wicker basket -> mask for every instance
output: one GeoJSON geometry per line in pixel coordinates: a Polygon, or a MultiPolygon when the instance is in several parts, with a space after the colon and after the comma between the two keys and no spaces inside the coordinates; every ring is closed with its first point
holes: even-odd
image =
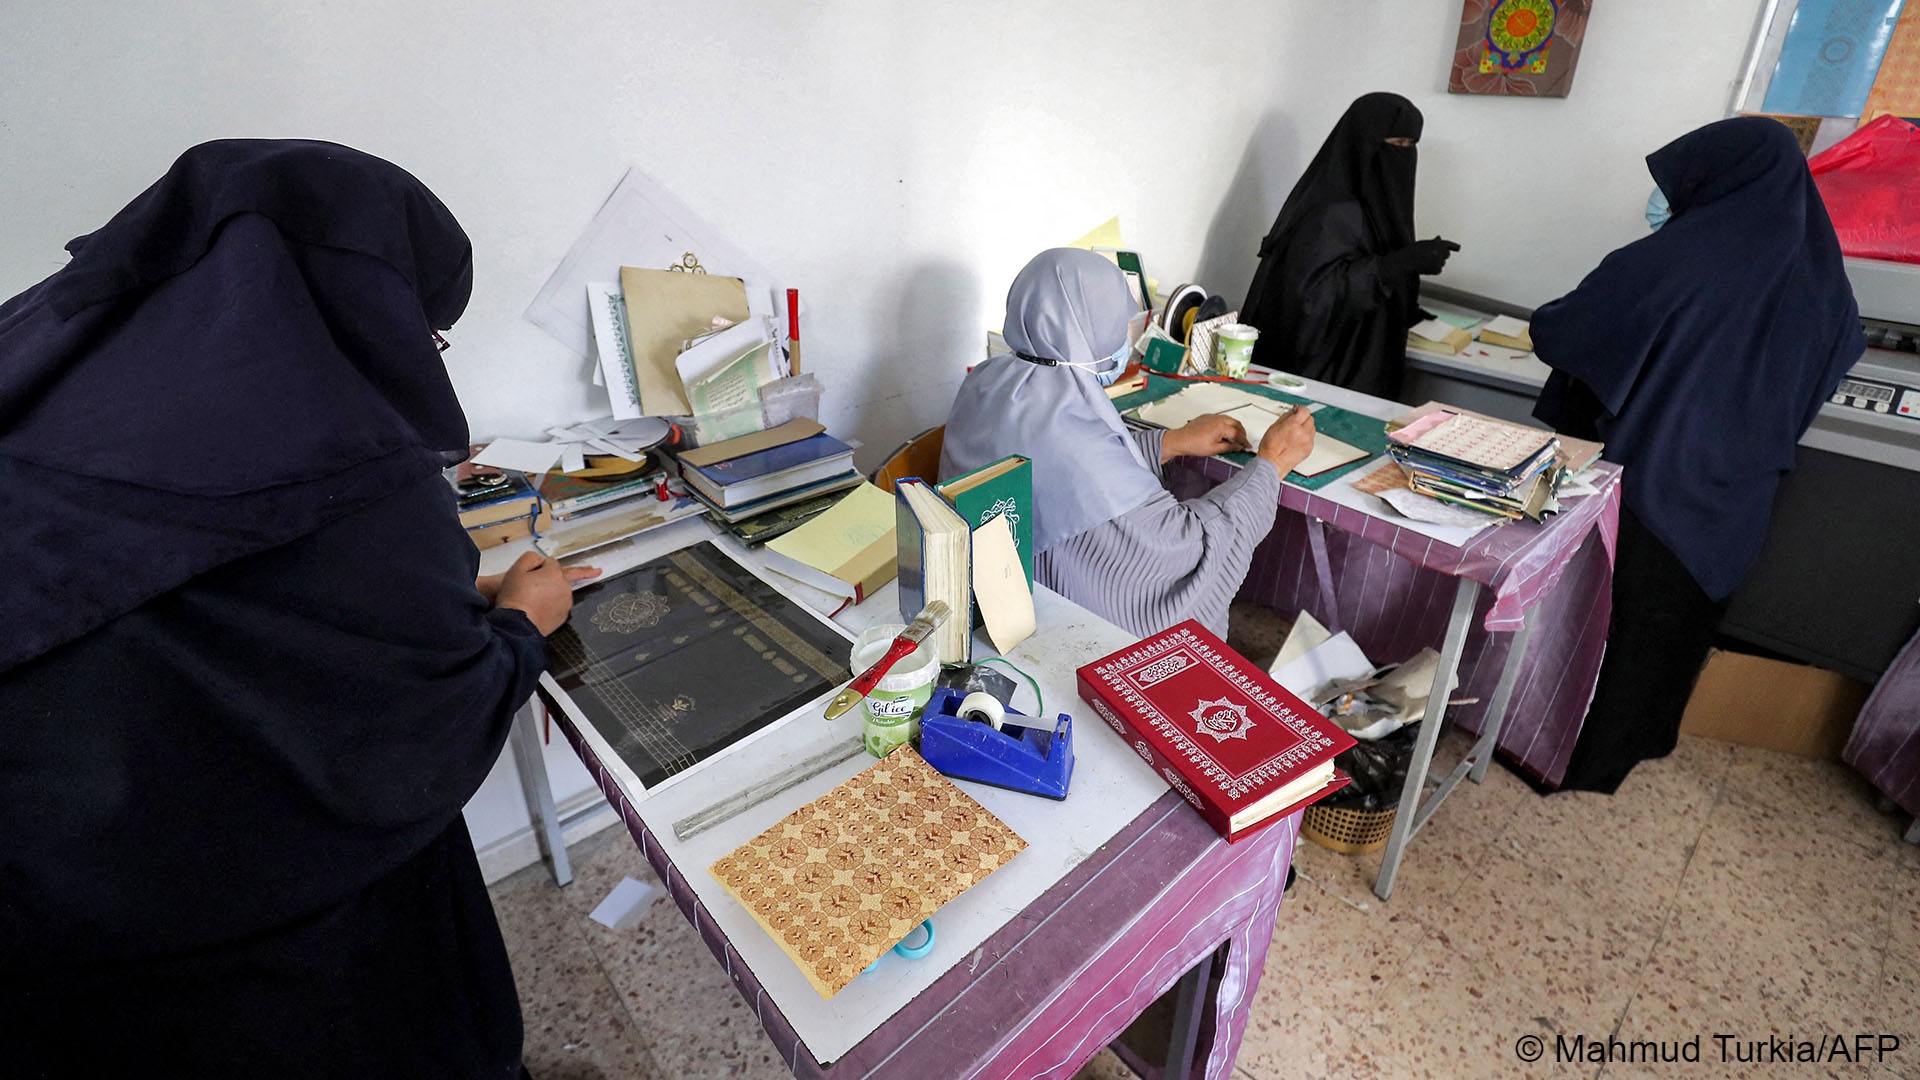
{"type": "Polygon", "coordinates": [[[1310,806],[1304,813],[1301,831],[1306,838],[1332,851],[1345,854],[1358,854],[1378,850],[1387,843],[1398,808],[1368,811],[1310,806]]]}

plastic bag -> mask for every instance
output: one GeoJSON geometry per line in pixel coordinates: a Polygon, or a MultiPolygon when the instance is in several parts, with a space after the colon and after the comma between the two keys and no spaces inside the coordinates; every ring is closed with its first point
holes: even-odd
{"type": "Polygon", "coordinates": [[[1884,115],[1807,161],[1844,253],[1850,257],[1920,263],[1920,185],[1913,179],[1920,176],[1920,128],[1894,115],[1884,115]]]}
{"type": "Polygon", "coordinates": [[[1352,783],[1327,798],[1321,805],[1331,808],[1365,811],[1382,810],[1397,807],[1404,787],[1420,724],[1413,722],[1375,741],[1362,741],[1337,756],[1335,766],[1352,777],[1352,783]]]}

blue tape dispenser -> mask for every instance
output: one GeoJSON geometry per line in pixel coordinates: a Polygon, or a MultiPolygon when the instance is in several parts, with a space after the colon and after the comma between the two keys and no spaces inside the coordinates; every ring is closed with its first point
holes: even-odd
{"type": "Polygon", "coordinates": [[[979,692],[969,694],[947,687],[936,687],[924,711],[921,724],[920,753],[935,770],[949,776],[1060,800],[1066,798],[1074,764],[1071,717],[1062,713],[1051,725],[1007,708],[991,695],[979,692]]]}

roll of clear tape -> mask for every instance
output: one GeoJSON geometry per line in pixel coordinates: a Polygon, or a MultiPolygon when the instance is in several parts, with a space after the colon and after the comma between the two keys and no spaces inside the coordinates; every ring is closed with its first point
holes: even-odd
{"type": "Polygon", "coordinates": [[[986,692],[974,691],[963,698],[956,713],[960,718],[971,720],[977,718],[986,720],[997,731],[1001,729],[1006,710],[999,700],[986,692]]]}

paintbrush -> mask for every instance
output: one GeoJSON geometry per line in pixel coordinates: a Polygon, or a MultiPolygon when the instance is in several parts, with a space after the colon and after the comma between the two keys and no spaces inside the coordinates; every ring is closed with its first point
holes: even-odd
{"type": "Polygon", "coordinates": [[[911,653],[949,617],[950,609],[944,601],[934,600],[924,606],[904,631],[894,638],[886,653],[875,663],[856,678],[831,701],[825,711],[825,718],[832,720],[844,714],[865,698],[896,663],[911,653]]]}

